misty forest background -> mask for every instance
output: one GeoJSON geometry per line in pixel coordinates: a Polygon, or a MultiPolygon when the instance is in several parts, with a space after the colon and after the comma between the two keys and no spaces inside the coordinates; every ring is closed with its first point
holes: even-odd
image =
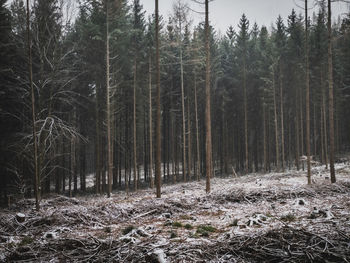
{"type": "MultiPolygon", "coordinates": [[[[111,156],[112,167],[111,186],[115,189],[133,190],[154,185],[156,88],[155,16],[146,16],[140,1],[108,1],[88,0],[80,1],[77,17],[73,18],[69,1],[51,0],[31,0],[29,19],[31,27],[27,31],[26,4],[23,0],[0,0],[0,84],[0,173],[1,177],[0,190],[3,202],[7,202],[7,196],[13,194],[33,198],[35,172],[31,86],[28,68],[28,31],[32,60],[32,75],[35,105],[35,136],[37,143],[37,166],[40,185],[38,189],[42,196],[51,192],[72,195],[85,192],[102,193],[108,192],[108,156],[111,156]],[[111,139],[111,148],[107,147],[108,135],[111,139]]],[[[273,28],[251,23],[248,17],[232,18],[232,24],[238,23],[237,30],[230,26],[222,36],[213,28],[209,27],[212,149],[213,177],[254,172],[282,171],[293,168],[307,169],[300,157],[307,154],[307,103],[310,110],[310,153],[315,161],[328,165],[330,156],[329,101],[329,73],[327,17],[327,2],[318,0],[319,11],[309,15],[305,33],[305,15],[292,9],[286,21],[276,16],[273,28]],[[309,75],[310,97],[307,101],[307,79],[309,75]]],[[[176,1],[170,19],[160,18],[161,151],[162,183],[196,180],[206,177],[205,86],[206,75],[205,22],[194,25],[191,21],[191,12],[184,2],[176,1]]],[[[334,150],[337,155],[349,151],[350,139],[350,15],[348,11],[332,23],[332,67],[334,90],[334,150]]]]}

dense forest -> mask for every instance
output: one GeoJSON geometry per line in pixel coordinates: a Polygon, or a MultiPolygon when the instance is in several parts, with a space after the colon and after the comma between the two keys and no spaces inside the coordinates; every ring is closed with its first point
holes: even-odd
{"type": "Polygon", "coordinates": [[[154,0],[155,12],[148,16],[140,0],[0,0],[0,262],[314,262],[350,262],[350,10],[345,10],[336,20],[332,13],[332,0],[295,1],[295,7],[285,19],[280,16],[271,19],[271,27],[251,23],[255,17],[232,17],[232,25],[223,33],[213,28],[211,20],[211,0],[174,0],[170,14],[165,17],[158,12],[164,1],[154,0]],[[194,12],[201,15],[201,23],[193,23],[194,12]]]}
{"type": "MultiPolygon", "coordinates": [[[[1,193],[7,203],[7,195],[14,194],[32,198],[34,191],[43,196],[51,192],[73,195],[85,192],[110,194],[113,189],[135,191],[139,188],[153,187],[159,176],[159,184],[191,181],[203,178],[264,171],[282,171],[293,168],[309,170],[304,159],[334,168],[335,155],[349,150],[350,43],[350,12],[344,15],[334,22],[329,19],[327,1],[317,1],[318,11],[309,15],[306,8],[301,14],[292,9],[287,20],[277,17],[272,28],[251,23],[244,13],[239,20],[237,30],[230,26],[223,36],[204,22],[194,25],[191,21],[191,11],[184,1],[175,1],[172,12],[168,19],[156,16],[146,16],[140,1],[81,1],[74,17],[68,1],[51,0],[26,2],[21,0],[7,1],[1,0],[1,89],[0,93],[1,135],[1,193]]],[[[197,6],[204,10],[204,3],[197,6]]]]}

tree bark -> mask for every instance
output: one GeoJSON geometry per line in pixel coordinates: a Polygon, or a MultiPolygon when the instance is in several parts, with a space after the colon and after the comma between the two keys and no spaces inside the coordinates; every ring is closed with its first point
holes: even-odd
{"type": "Polygon", "coordinates": [[[273,102],[274,100],[274,115],[275,133],[275,141],[276,159],[276,167],[278,172],[279,170],[279,149],[278,132],[278,125],[277,108],[276,97],[276,93],[275,76],[274,70],[273,68],[273,72],[272,76],[273,80],[272,81],[273,85],[274,97],[273,102]]]}
{"type": "Polygon", "coordinates": [[[328,161],[329,163],[328,156],[328,143],[327,126],[327,121],[326,104],[326,97],[324,89],[323,92],[323,111],[323,122],[324,140],[324,147],[325,159],[326,169],[328,169],[328,161]]]}
{"type": "Polygon", "coordinates": [[[157,110],[156,119],[156,170],[155,168],[156,176],[156,197],[159,198],[161,197],[161,116],[160,93],[160,65],[159,42],[159,9],[158,0],[155,0],[155,17],[156,23],[155,28],[156,50],[156,70],[157,80],[156,103],[157,110]]]}
{"type": "Polygon", "coordinates": [[[330,170],[331,182],[334,183],[336,182],[335,170],[334,165],[334,104],[333,77],[333,72],[332,49],[332,39],[331,16],[331,0],[328,0],[328,20],[327,24],[328,32],[328,73],[329,95],[329,125],[330,147],[330,170]]]}
{"type": "Polygon", "coordinates": [[[326,157],[325,159],[324,142],[324,129],[323,120],[324,116],[323,111],[323,95],[322,97],[322,101],[320,107],[320,122],[321,138],[321,162],[322,164],[326,163],[325,161],[326,157]]]}
{"type": "Polygon", "coordinates": [[[133,90],[133,165],[134,185],[134,189],[136,192],[138,187],[137,176],[137,136],[136,117],[136,92],[137,72],[137,59],[135,55],[134,64],[134,71],[133,90]]]}
{"type": "Polygon", "coordinates": [[[151,55],[149,55],[149,101],[149,155],[150,165],[149,163],[150,177],[150,187],[152,188],[154,187],[153,168],[153,133],[152,108],[152,63],[151,55]]]}
{"type": "Polygon", "coordinates": [[[195,72],[194,77],[194,90],[195,108],[195,113],[196,131],[196,147],[197,161],[196,168],[195,173],[196,171],[196,178],[198,182],[200,179],[200,152],[199,141],[199,137],[198,118],[198,114],[197,95],[197,77],[195,72]]]}
{"type": "MultiPolygon", "coordinates": [[[[186,125],[185,110],[184,91],[184,81],[183,62],[182,52],[182,48],[180,45],[180,64],[181,84],[181,96],[182,116],[182,136],[183,156],[183,168],[182,166],[183,173],[183,177],[185,183],[187,179],[186,172],[187,174],[186,165],[186,125]]],[[[180,25],[180,29],[181,31],[181,27],[180,25]]],[[[180,44],[181,46],[181,42],[180,40],[180,44]]]]}
{"type": "Polygon", "coordinates": [[[209,34],[209,1],[205,0],[205,39],[206,61],[206,82],[205,86],[206,106],[205,113],[206,135],[206,192],[209,193],[210,191],[210,180],[212,176],[212,151],[211,128],[211,117],[210,84],[210,57],[209,34]]]}
{"type": "Polygon", "coordinates": [[[188,93],[187,104],[187,125],[188,129],[187,134],[188,140],[187,138],[188,152],[188,178],[190,181],[191,177],[191,173],[192,163],[191,161],[192,157],[191,150],[192,152],[191,145],[191,128],[190,111],[190,97],[188,93]]]}
{"type": "Polygon", "coordinates": [[[36,210],[39,211],[40,209],[40,189],[39,185],[40,183],[40,179],[38,165],[38,144],[36,134],[36,120],[35,101],[35,97],[33,81],[32,64],[32,50],[31,46],[30,27],[30,17],[29,0],[26,0],[26,26],[27,36],[28,58],[28,70],[29,78],[31,93],[32,127],[33,144],[34,156],[34,186],[35,202],[36,210]]]}
{"type": "Polygon", "coordinates": [[[317,121],[316,108],[316,104],[317,103],[313,102],[313,138],[314,154],[315,158],[317,155],[317,131],[316,126],[317,128],[317,121]]]}
{"type": "Polygon", "coordinates": [[[265,101],[263,104],[263,135],[264,133],[263,140],[263,153],[264,167],[264,171],[267,172],[267,139],[266,122],[266,110],[265,101]]]}
{"type": "Polygon", "coordinates": [[[70,143],[71,148],[70,149],[70,166],[69,183],[69,197],[72,197],[72,177],[75,172],[75,142],[74,137],[72,137],[70,143]]]}
{"type": "Polygon", "coordinates": [[[100,130],[100,123],[99,104],[99,89],[100,88],[96,87],[96,121],[95,119],[96,125],[96,183],[95,181],[96,189],[96,194],[101,193],[101,149],[100,130]]]}
{"type": "Polygon", "coordinates": [[[247,104],[247,96],[246,77],[246,50],[244,50],[243,67],[243,86],[244,106],[244,133],[245,139],[244,137],[245,143],[245,172],[248,173],[249,171],[249,157],[248,138],[248,123],[247,104]]]}
{"type": "Polygon", "coordinates": [[[107,146],[108,174],[108,179],[107,196],[109,197],[111,196],[112,188],[112,176],[113,170],[112,149],[111,126],[111,120],[110,99],[110,76],[109,69],[110,71],[109,55],[110,57],[109,50],[109,19],[108,0],[106,0],[106,104],[107,108],[106,112],[107,116],[107,146]]]}
{"type": "Polygon", "coordinates": [[[311,162],[310,151],[311,153],[310,146],[310,98],[309,67],[309,51],[308,38],[309,40],[308,31],[308,4],[307,0],[305,0],[305,51],[306,83],[306,137],[307,159],[307,178],[309,186],[311,183],[311,162]]]}
{"type": "Polygon", "coordinates": [[[280,84],[280,111],[281,117],[280,115],[281,121],[281,146],[282,158],[281,162],[282,172],[284,172],[285,162],[285,145],[284,126],[284,112],[283,93],[283,80],[282,65],[280,60],[279,68],[280,72],[279,76],[280,84]]]}

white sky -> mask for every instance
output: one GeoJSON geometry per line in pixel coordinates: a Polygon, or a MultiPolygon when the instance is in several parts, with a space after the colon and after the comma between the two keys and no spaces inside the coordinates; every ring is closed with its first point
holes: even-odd
{"type": "MultiPolygon", "coordinates": [[[[225,33],[230,24],[236,28],[242,14],[245,13],[250,22],[250,26],[257,22],[259,26],[265,25],[270,29],[271,23],[275,22],[279,14],[281,15],[285,23],[289,14],[290,14],[293,7],[297,13],[304,11],[296,5],[302,6],[304,5],[303,0],[215,0],[209,4],[210,20],[212,25],[223,33],[225,33]]],[[[166,18],[171,13],[174,0],[159,0],[160,13],[166,18]]],[[[349,4],[332,3],[333,16],[337,17],[340,14],[345,13],[349,11],[349,4]]],[[[148,14],[154,13],[154,0],[140,0],[148,14]]],[[[204,6],[195,4],[190,0],[183,0],[190,4],[191,8],[197,11],[204,11],[204,6]]],[[[200,15],[192,12],[191,15],[194,19],[194,24],[196,24],[204,19],[203,15],[200,15]]],[[[309,11],[310,15],[318,9],[315,8],[309,11]]],[[[309,0],[309,7],[312,7],[313,0],[309,0]]]]}

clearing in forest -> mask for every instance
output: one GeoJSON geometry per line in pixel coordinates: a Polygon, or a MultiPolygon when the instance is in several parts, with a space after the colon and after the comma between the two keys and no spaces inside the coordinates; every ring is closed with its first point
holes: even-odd
{"type": "Polygon", "coordinates": [[[41,211],[36,213],[34,200],[22,200],[8,209],[0,211],[0,261],[7,262],[17,261],[58,262],[66,261],[95,262],[262,262],[350,262],[350,164],[337,164],[336,169],[338,182],[332,185],[327,178],[329,172],[320,166],[313,168],[313,185],[307,187],[306,172],[289,171],[282,173],[252,174],[236,178],[213,178],[212,183],[212,190],[210,194],[205,194],[205,181],[167,186],[162,186],[162,199],[156,199],[153,190],[142,190],[127,197],[124,192],[116,192],[109,198],[95,196],[71,198],[56,196],[43,200],[41,211]]]}

